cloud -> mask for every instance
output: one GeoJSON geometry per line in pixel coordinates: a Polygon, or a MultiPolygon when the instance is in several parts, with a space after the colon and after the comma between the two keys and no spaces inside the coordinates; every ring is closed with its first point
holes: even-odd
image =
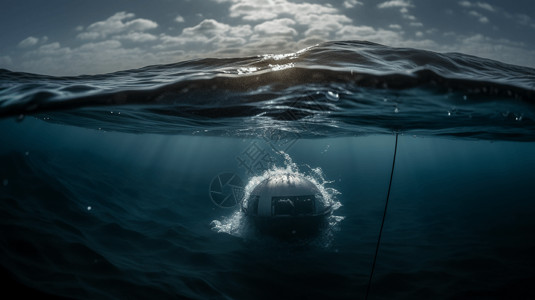
{"type": "Polygon", "coordinates": [[[296,22],[288,18],[284,18],[282,19],[278,19],[265,22],[254,27],[254,32],[258,34],[267,35],[286,35],[295,36],[298,34],[296,30],[290,26],[296,25],[296,22]]]}
{"type": "Polygon", "coordinates": [[[225,38],[223,37],[232,37],[247,36],[251,34],[251,29],[249,25],[231,26],[217,21],[212,19],[206,19],[194,27],[185,28],[182,33],[182,38],[187,38],[191,40],[203,40],[201,41],[220,40],[225,38]]]}
{"type": "Polygon", "coordinates": [[[79,36],[76,36],[80,39],[85,40],[93,40],[97,39],[101,37],[101,34],[98,32],[93,31],[91,32],[83,32],[77,35],[79,36]]]}
{"type": "MultiPolygon", "coordinates": [[[[197,56],[200,46],[206,54],[218,50],[240,47],[244,46],[249,38],[253,33],[250,25],[245,25],[231,26],[212,19],[205,19],[196,26],[184,28],[181,34],[176,36],[161,34],[159,38],[160,43],[153,48],[157,50],[175,50],[179,49],[189,51],[196,51],[197,56]]],[[[239,53],[242,51],[235,51],[234,52],[239,53]]]]}
{"type": "Polygon", "coordinates": [[[146,19],[141,18],[133,19],[135,15],[131,13],[119,12],[105,20],[94,23],[89,26],[82,32],[78,34],[78,38],[85,40],[103,39],[113,35],[128,32],[141,32],[156,28],[159,26],[156,22],[146,19]]]}
{"type": "Polygon", "coordinates": [[[513,22],[517,24],[535,29],[535,21],[529,16],[525,14],[521,13],[513,13],[505,9],[498,6],[492,5],[486,2],[471,2],[466,0],[458,2],[459,5],[464,8],[471,9],[463,11],[472,16],[477,18],[481,23],[489,23],[489,19],[486,15],[486,13],[493,13],[496,19],[502,18],[508,20],[505,22],[509,23],[513,22]],[[482,10],[485,14],[481,13],[482,10]]]}
{"type": "Polygon", "coordinates": [[[342,40],[364,40],[378,43],[382,44],[386,44],[393,45],[401,43],[403,40],[402,35],[398,32],[376,28],[369,26],[364,26],[346,25],[337,33],[336,38],[342,40]]]}
{"type": "Polygon", "coordinates": [[[355,0],[345,0],[343,4],[345,8],[352,8],[358,5],[363,5],[363,3],[359,1],[355,0]]]}
{"type": "Polygon", "coordinates": [[[506,19],[511,20],[516,23],[523,26],[527,26],[532,28],[535,29],[535,21],[529,16],[525,14],[517,13],[511,13],[504,10],[498,9],[497,9],[506,19]]]}
{"type": "Polygon", "coordinates": [[[476,34],[474,35],[456,35],[456,41],[447,45],[443,45],[441,51],[458,52],[470,54],[519,65],[528,66],[535,66],[535,50],[529,50],[523,42],[516,42],[506,39],[496,39],[485,36],[481,34],[476,34]]]}
{"type": "MultiPolygon", "coordinates": [[[[365,40],[398,47],[412,47],[438,51],[453,51],[467,53],[525,65],[519,60],[528,58],[529,63],[535,65],[535,53],[526,50],[527,46],[504,40],[494,40],[482,35],[465,36],[453,33],[447,37],[452,43],[442,44],[430,39],[433,34],[440,35],[427,29],[410,11],[415,8],[411,1],[403,0],[384,1],[377,5],[378,10],[392,8],[400,13],[395,24],[380,26],[364,26],[351,19],[343,10],[349,5],[362,5],[360,1],[340,1],[340,7],[336,8],[329,4],[322,4],[302,2],[296,3],[285,0],[260,1],[256,0],[212,0],[227,5],[227,15],[221,19],[205,19],[192,26],[183,28],[181,32],[172,34],[171,30],[155,34],[152,30],[159,27],[156,22],[136,16],[127,12],[118,12],[106,19],[77,28],[76,39],[65,45],[42,38],[29,37],[28,46],[23,52],[19,66],[26,71],[58,75],[67,75],[100,73],[203,57],[215,57],[244,56],[271,53],[288,53],[328,40],[365,40]],[[500,51],[510,51],[511,55],[500,51]]],[[[464,12],[484,23],[489,22],[486,16],[492,7],[496,16],[505,12],[498,7],[486,6],[484,2],[460,1],[464,12]]],[[[515,21],[531,25],[533,20],[528,15],[515,21]]],[[[180,15],[171,15],[170,20],[181,23],[185,20],[180,15]]],[[[0,64],[7,65],[9,57],[1,56],[0,64]]],[[[511,21],[517,16],[511,14],[511,21]]],[[[370,7],[376,11],[376,6],[370,7]]]]}
{"type": "MultiPolygon", "coordinates": [[[[205,19],[193,26],[184,28],[179,34],[172,35],[165,32],[158,35],[148,33],[159,26],[156,22],[142,18],[137,18],[134,14],[126,12],[118,12],[103,20],[77,28],[77,41],[82,44],[65,46],[57,42],[47,43],[36,49],[26,52],[21,63],[25,69],[33,72],[60,75],[66,75],[109,72],[125,68],[134,68],[150,64],[167,63],[193,58],[253,55],[274,52],[291,52],[326,40],[347,39],[361,39],[384,43],[403,40],[400,36],[404,33],[364,26],[354,26],[352,20],[338,9],[328,4],[323,5],[304,2],[294,3],[287,0],[272,0],[271,5],[252,0],[220,0],[228,4],[228,15],[233,19],[239,19],[240,25],[233,25],[237,22],[226,23],[213,19],[205,19]]],[[[360,5],[360,1],[347,1],[353,5],[360,5]]],[[[182,21],[178,16],[175,20],[182,21]]]]}
{"type": "Polygon", "coordinates": [[[185,19],[180,15],[179,15],[175,18],[175,22],[180,23],[186,22],[185,21],[185,19]]]}
{"type": "Polygon", "coordinates": [[[491,5],[487,3],[481,2],[477,2],[476,4],[478,7],[486,10],[492,12],[496,11],[496,9],[491,5]]]}
{"type": "Polygon", "coordinates": [[[476,2],[464,1],[460,1],[459,4],[460,6],[468,8],[480,8],[491,12],[495,12],[497,10],[495,7],[488,3],[484,2],[476,2]]]}
{"type": "Polygon", "coordinates": [[[472,3],[468,1],[460,1],[459,4],[460,6],[467,7],[472,7],[472,3]]]}
{"type": "Polygon", "coordinates": [[[377,7],[382,9],[384,8],[403,7],[407,8],[408,7],[413,7],[412,3],[410,1],[402,0],[391,0],[389,1],[388,1],[378,4],[377,7]]]}
{"type": "Polygon", "coordinates": [[[417,18],[415,16],[411,14],[409,8],[415,7],[414,6],[410,1],[402,0],[393,0],[389,1],[383,2],[376,6],[380,9],[394,8],[398,8],[402,18],[411,21],[410,25],[413,26],[423,26],[422,22],[417,22],[417,18]],[[416,24],[422,24],[420,25],[414,25],[416,24]]]}
{"type": "Polygon", "coordinates": [[[53,42],[53,43],[42,45],[44,46],[39,47],[39,51],[47,51],[56,50],[60,48],[61,48],[61,46],[59,42],[53,42]]]}
{"type": "Polygon", "coordinates": [[[125,48],[121,42],[116,40],[105,40],[107,41],[89,42],[74,48],[63,46],[59,43],[55,42],[43,45],[36,49],[24,53],[22,57],[21,67],[25,70],[35,73],[57,75],[68,75],[91,74],[112,72],[123,69],[138,68],[149,64],[164,63],[169,57],[163,58],[143,48],[125,48]]]}
{"type": "MultiPolygon", "coordinates": [[[[227,2],[231,4],[229,8],[229,16],[232,18],[237,18],[251,25],[255,29],[255,34],[249,38],[256,43],[259,38],[258,33],[261,31],[265,33],[269,33],[278,32],[283,35],[278,39],[279,43],[283,40],[289,40],[283,36],[295,36],[299,40],[312,39],[327,40],[331,39],[335,36],[337,31],[341,30],[346,25],[352,23],[352,20],[335,8],[330,5],[323,5],[304,2],[296,3],[285,0],[259,1],[255,0],[216,0],[216,2],[227,2]],[[273,29],[268,27],[273,25],[273,29]],[[282,24],[280,20],[284,20],[282,24]],[[270,21],[274,23],[266,23],[270,21]]],[[[350,6],[363,4],[359,1],[353,0],[348,0],[346,4],[350,6]]],[[[293,47],[296,43],[289,43],[287,47],[293,47]]]]}
{"type": "Polygon", "coordinates": [[[470,10],[469,15],[476,17],[478,20],[480,22],[484,24],[488,23],[489,21],[489,19],[487,17],[476,11],[471,11],[470,10]]]}
{"type": "Polygon", "coordinates": [[[229,0],[232,4],[228,11],[231,18],[240,18],[247,21],[252,21],[269,20],[284,16],[288,16],[294,18],[299,23],[303,20],[307,19],[306,17],[310,15],[321,15],[336,14],[340,13],[337,9],[329,5],[314,4],[305,2],[303,3],[295,3],[284,0],[263,1],[249,0],[229,0]]]}
{"type": "Polygon", "coordinates": [[[157,39],[159,38],[156,36],[148,33],[136,32],[129,32],[128,34],[115,36],[115,39],[122,40],[127,40],[133,42],[141,43],[158,40],[157,39]]]}
{"type": "MultiPolygon", "coordinates": [[[[160,35],[161,44],[154,47],[158,49],[175,49],[179,48],[188,50],[203,44],[207,53],[240,54],[248,55],[257,54],[261,51],[268,51],[286,49],[290,52],[300,45],[334,39],[339,31],[345,26],[352,23],[351,19],[332,6],[307,3],[295,3],[284,0],[274,0],[269,3],[255,0],[215,0],[220,3],[229,3],[228,13],[231,18],[240,20],[242,25],[231,25],[212,19],[205,19],[197,25],[183,29],[181,34],[173,36],[165,34],[160,35]]],[[[359,1],[349,1],[355,4],[359,1]]]]}
{"type": "Polygon", "coordinates": [[[303,23],[308,24],[308,29],[303,32],[304,36],[307,37],[315,36],[325,38],[323,39],[327,40],[333,39],[336,34],[347,24],[351,24],[353,22],[345,16],[341,15],[328,15],[326,16],[310,15],[308,21],[303,23]]]}
{"type": "Polygon", "coordinates": [[[28,37],[20,42],[19,42],[18,46],[21,48],[28,48],[36,45],[39,41],[39,39],[35,37],[31,36],[28,37]]]}

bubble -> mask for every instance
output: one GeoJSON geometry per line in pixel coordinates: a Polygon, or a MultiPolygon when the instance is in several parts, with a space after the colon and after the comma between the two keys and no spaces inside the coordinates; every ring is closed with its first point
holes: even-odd
{"type": "Polygon", "coordinates": [[[394,113],[399,113],[399,109],[396,107],[394,111],[394,113]]]}
{"type": "Polygon", "coordinates": [[[332,101],[338,101],[339,99],[339,94],[335,93],[331,91],[328,91],[326,94],[327,99],[331,100],[332,101]]]}
{"type": "Polygon", "coordinates": [[[92,207],[91,206],[87,206],[87,210],[90,211],[92,210],[92,207]]]}
{"type": "Polygon", "coordinates": [[[245,236],[245,231],[246,233],[248,228],[245,216],[241,210],[236,210],[232,215],[228,217],[224,217],[220,220],[213,220],[211,223],[213,230],[219,233],[226,233],[231,235],[240,237],[245,236]]]}

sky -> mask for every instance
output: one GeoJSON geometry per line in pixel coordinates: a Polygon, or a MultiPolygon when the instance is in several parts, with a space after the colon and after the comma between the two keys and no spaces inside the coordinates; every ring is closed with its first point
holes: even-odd
{"type": "Polygon", "coordinates": [[[213,57],[235,57],[266,54],[289,53],[324,41],[343,40],[365,40],[395,47],[410,47],[441,52],[459,52],[535,68],[535,0],[461,0],[340,0],[332,1],[310,0],[142,0],[2,0],[0,16],[0,67],[9,70],[60,76],[65,75],[98,74],[158,64],[172,63],[191,59],[213,57]]]}

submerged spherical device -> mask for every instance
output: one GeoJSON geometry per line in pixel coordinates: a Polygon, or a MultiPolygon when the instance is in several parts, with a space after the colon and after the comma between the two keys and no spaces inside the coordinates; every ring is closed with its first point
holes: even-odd
{"type": "Polygon", "coordinates": [[[312,182],[303,176],[291,173],[272,175],[260,182],[252,191],[247,199],[242,202],[242,210],[253,221],[260,231],[271,234],[284,236],[307,235],[316,232],[321,226],[325,219],[332,211],[332,206],[327,204],[317,186],[312,182]]]}

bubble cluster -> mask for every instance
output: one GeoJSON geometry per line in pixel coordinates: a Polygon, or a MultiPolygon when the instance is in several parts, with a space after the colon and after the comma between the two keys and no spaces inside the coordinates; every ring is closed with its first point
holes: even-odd
{"type": "MultiPolygon", "coordinates": [[[[273,166],[260,175],[251,177],[246,185],[244,189],[244,195],[240,206],[246,206],[251,193],[258,184],[271,177],[289,174],[306,178],[316,186],[323,197],[321,197],[325,204],[332,207],[333,213],[328,218],[328,227],[322,230],[318,237],[324,246],[328,246],[338,225],[345,217],[333,215],[335,211],[342,206],[337,197],[340,193],[337,189],[328,186],[334,181],[326,180],[323,171],[320,167],[313,168],[307,165],[302,166],[305,171],[300,170],[299,166],[295,163],[287,153],[279,152],[284,159],[284,166],[273,166]]],[[[221,233],[225,233],[239,237],[246,238],[255,231],[240,208],[229,216],[223,217],[219,220],[213,220],[211,224],[214,231],[221,233]]]]}

